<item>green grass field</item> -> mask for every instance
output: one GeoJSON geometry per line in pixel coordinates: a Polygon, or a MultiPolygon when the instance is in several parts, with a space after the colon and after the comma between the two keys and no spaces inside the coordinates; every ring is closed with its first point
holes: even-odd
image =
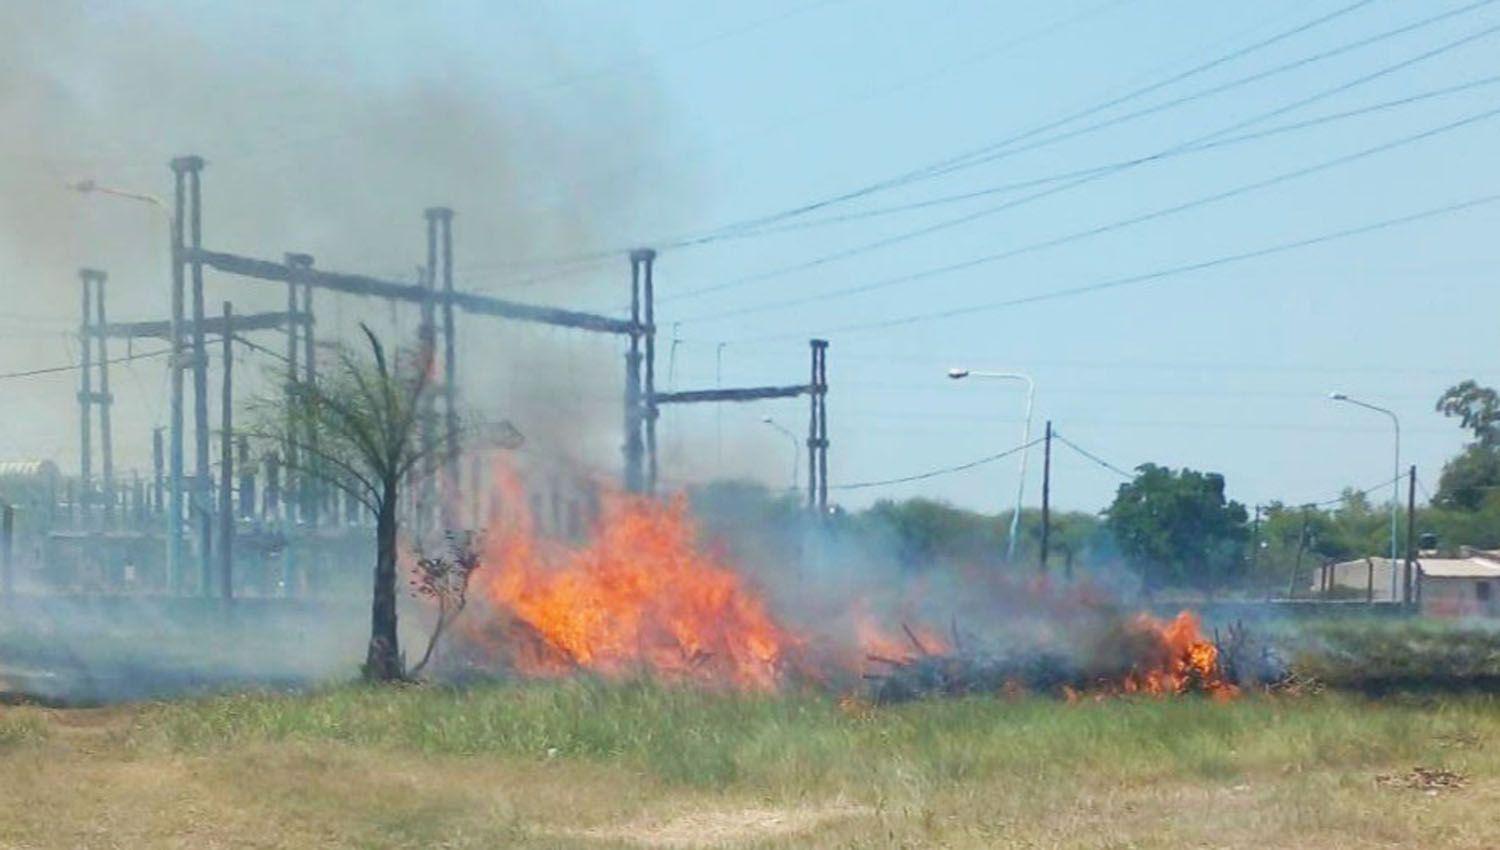
{"type": "Polygon", "coordinates": [[[825,696],[720,695],[645,684],[574,683],[381,690],[350,686],[302,696],[234,696],[105,709],[0,708],[0,847],[685,847],[1494,847],[1500,843],[1500,701],[1482,696],[1372,700],[1345,696],[1251,697],[1226,705],[1192,698],[1065,703],[1035,699],[972,699],[925,702],[875,709],[825,696]],[[1461,788],[1408,775],[1418,767],[1453,772],[1461,788]]]}

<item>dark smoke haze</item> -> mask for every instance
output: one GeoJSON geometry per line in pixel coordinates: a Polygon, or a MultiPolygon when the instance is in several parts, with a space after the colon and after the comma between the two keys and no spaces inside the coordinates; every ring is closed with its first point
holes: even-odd
{"type": "MultiPolygon", "coordinates": [[[[204,156],[204,243],[210,248],[277,260],[288,250],[312,253],[319,267],[413,282],[425,257],[424,207],[454,207],[455,267],[458,288],[623,316],[629,298],[626,257],[557,274],[537,262],[616,246],[694,225],[692,175],[648,157],[671,137],[641,47],[620,31],[581,33],[567,16],[538,7],[413,8],[365,17],[349,4],[256,4],[235,8],[196,4],[16,3],[0,6],[0,279],[0,372],[76,363],[80,266],[106,269],[111,321],[168,318],[168,219],[146,204],[67,189],[79,180],[171,200],[170,158],[189,153],[204,156]],[[462,22],[480,13],[514,36],[497,45],[462,22]],[[623,63],[633,66],[619,78],[594,72],[623,63]]],[[[95,699],[153,693],[170,670],[189,680],[279,679],[352,672],[362,646],[367,588],[318,635],[297,632],[275,647],[219,634],[227,655],[193,654],[213,613],[176,622],[129,605],[58,604],[9,623],[43,677],[48,666],[69,671],[52,691],[95,699]],[[129,645],[131,662],[122,667],[99,651],[129,645]]],[[[621,428],[622,340],[459,316],[461,396],[479,418],[511,420],[525,436],[528,456],[573,471],[618,473],[621,428]]],[[[7,381],[0,459],[50,458],[69,476],[78,472],[76,372],[7,381]]],[[[150,430],[167,422],[166,368],[156,357],[113,367],[115,460],[121,478],[150,469],[150,430]]],[[[415,342],[417,310],[316,293],[319,340],[352,340],[359,321],[401,346],[415,342]]],[[[284,309],[284,288],[210,272],[205,275],[207,313],[232,300],[237,313],[284,309]]],[[[267,393],[275,359],[242,348],[236,352],[238,401],[267,393]]],[[[711,438],[679,433],[666,445],[686,478],[694,456],[712,457],[711,438]]],[[[115,342],[112,356],[160,350],[160,341],[115,342]]],[[[218,423],[217,350],[211,374],[210,421],[218,423]]],[[[260,614],[249,611],[241,624],[246,635],[262,634],[260,614]]],[[[256,341],[279,353],[285,338],[271,331],[256,341]]]]}
{"type": "MultiPolygon", "coordinates": [[[[620,245],[686,221],[692,193],[648,168],[644,155],[670,134],[645,67],[620,79],[595,79],[589,71],[642,51],[618,33],[566,33],[568,43],[604,48],[578,56],[558,48],[567,17],[493,7],[516,37],[503,44],[481,43],[452,17],[417,10],[361,18],[342,4],[213,10],[186,3],[138,7],[66,2],[5,4],[0,10],[0,117],[9,131],[0,140],[0,290],[10,295],[0,315],[0,358],[11,371],[74,361],[78,266],[108,269],[111,319],[165,318],[168,307],[165,218],[142,204],[66,191],[65,184],[81,179],[167,198],[171,190],[167,160],[184,152],[204,155],[205,243],[210,247],[276,259],[289,249],[313,253],[319,266],[412,281],[424,256],[422,209],[435,203],[455,207],[455,265],[459,287],[544,303],[560,303],[619,314],[628,300],[626,259],[524,286],[538,260],[620,245]]],[[[482,413],[510,418],[539,446],[613,468],[618,462],[620,345],[612,340],[461,317],[460,334],[467,397],[482,413]]],[[[51,457],[66,471],[76,469],[72,375],[33,379],[10,398],[0,437],[8,457],[51,457]]],[[[161,361],[144,360],[117,371],[117,464],[127,469],[147,466],[150,428],[165,417],[161,361]]],[[[399,340],[414,335],[416,312],[319,294],[320,337],[347,336],[361,319],[399,340]]],[[[281,287],[208,274],[206,299],[210,313],[231,299],[237,311],[282,309],[281,287]]],[[[262,343],[280,349],[272,333],[262,343]]]]}

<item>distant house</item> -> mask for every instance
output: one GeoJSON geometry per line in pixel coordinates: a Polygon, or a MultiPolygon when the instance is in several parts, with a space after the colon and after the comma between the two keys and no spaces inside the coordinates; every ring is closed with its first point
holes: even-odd
{"type": "Polygon", "coordinates": [[[1420,560],[1421,570],[1420,610],[1424,615],[1454,618],[1481,617],[1495,617],[1500,614],[1500,554],[1475,552],[1469,557],[1448,559],[1424,558],[1420,560]]]}
{"type": "MultiPolygon", "coordinates": [[[[1441,557],[1429,552],[1421,554],[1416,562],[1415,592],[1422,615],[1446,618],[1500,618],[1500,551],[1463,549],[1460,557],[1441,557]]],[[[1374,602],[1391,603],[1393,563],[1387,558],[1365,558],[1328,565],[1312,575],[1313,592],[1345,598],[1364,598],[1374,602]]],[[[1405,563],[1398,560],[1394,564],[1398,590],[1404,575],[1405,563]]]]}

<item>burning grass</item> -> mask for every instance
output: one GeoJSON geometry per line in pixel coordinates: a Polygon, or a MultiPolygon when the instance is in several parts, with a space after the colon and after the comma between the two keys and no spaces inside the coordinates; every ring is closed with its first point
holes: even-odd
{"type": "Polygon", "coordinates": [[[1165,620],[1118,610],[1084,587],[1054,588],[1044,581],[1010,579],[993,571],[944,578],[936,583],[908,574],[850,573],[837,582],[811,584],[790,569],[768,578],[778,595],[700,537],[685,498],[653,499],[606,490],[586,541],[552,539],[537,532],[519,479],[502,464],[495,471],[499,494],[481,543],[483,567],[475,577],[479,608],[461,627],[445,672],[454,679],[500,674],[536,679],[588,674],[616,681],[641,676],[716,690],[766,692],[815,688],[847,694],[863,688],[878,702],[893,702],[928,696],[1028,692],[1075,699],[1136,693],[1167,697],[1196,692],[1227,700],[1238,694],[1242,665],[1230,666],[1191,611],[1165,620]]]}

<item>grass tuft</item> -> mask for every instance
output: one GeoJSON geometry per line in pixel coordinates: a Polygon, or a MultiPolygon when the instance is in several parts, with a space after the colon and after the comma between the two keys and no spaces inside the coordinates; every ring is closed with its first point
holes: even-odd
{"type": "Polygon", "coordinates": [[[1289,699],[1249,698],[1225,705],[1194,698],[1117,700],[1070,705],[1044,699],[999,700],[982,698],[917,702],[853,717],[823,695],[723,695],[646,681],[618,684],[579,680],[557,683],[493,684],[464,689],[342,687],[304,696],[264,695],[229,696],[162,704],[143,712],[131,737],[136,743],[196,753],[247,743],[325,742],[446,756],[498,755],[536,760],[621,761],[666,783],[711,789],[745,785],[766,790],[880,788],[892,794],[905,787],[1010,779],[1020,783],[1087,775],[1102,780],[1150,777],[1189,777],[1218,781],[1264,771],[1360,766],[1415,759],[1445,736],[1500,736],[1500,714],[1492,697],[1449,699],[1438,709],[1413,703],[1383,706],[1375,712],[1363,698],[1333,695],[1289,699]]]}
{"type": "Polygon", "coordinates": [[[49,728],[42,716],[32,710],[0,709],[0,752],[45,741],[49,735],[49,728]]]}

